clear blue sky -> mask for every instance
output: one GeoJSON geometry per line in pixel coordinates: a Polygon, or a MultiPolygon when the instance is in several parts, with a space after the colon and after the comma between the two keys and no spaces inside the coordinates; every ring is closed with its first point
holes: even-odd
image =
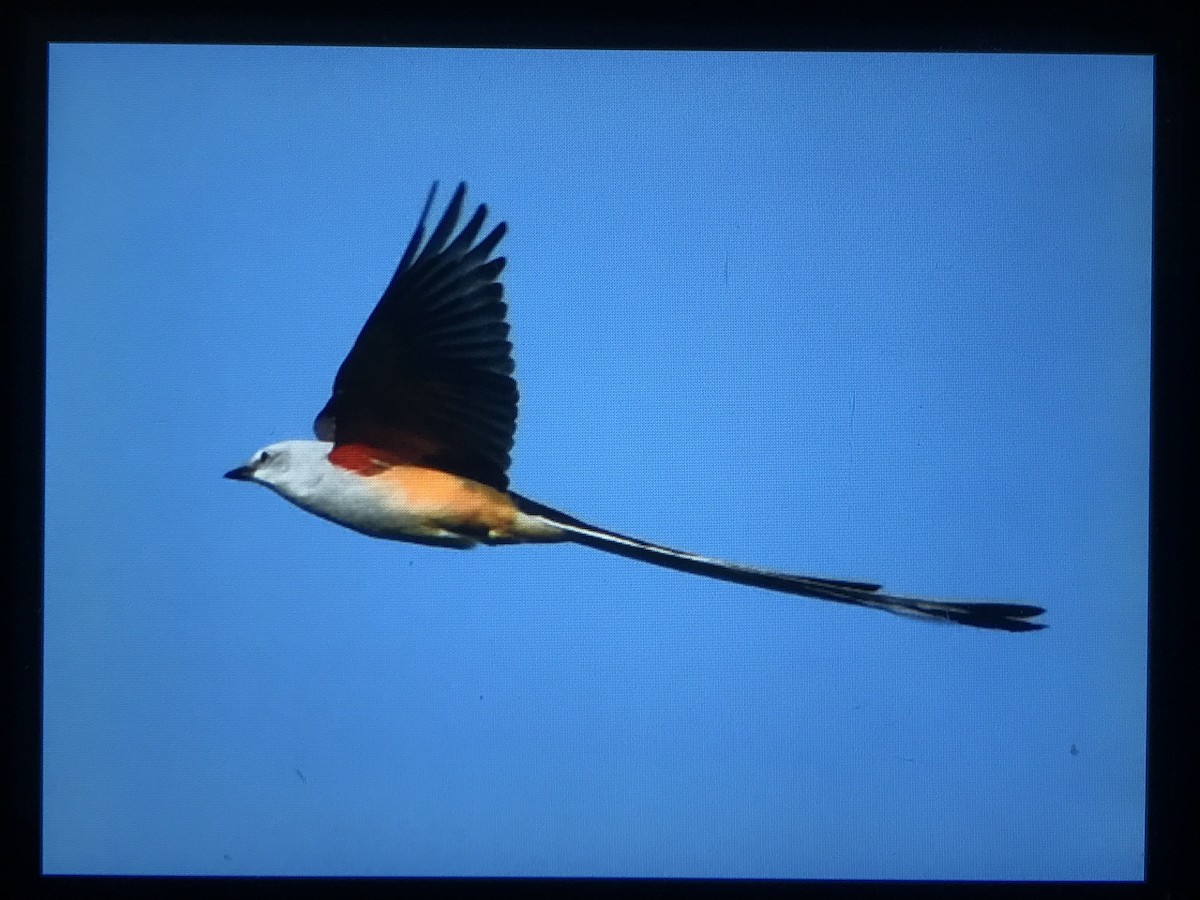
{"type": "Polygon", "coordinates": [[[1152,59],[1145,57],[540,52],[55,45],[50,55],[45,656],[44,869],[59,873],[590,875],[1045,879],[1134,879],[1142,877],[1148,473],[1152,59]],[[712,555],[799,572],[877,580],[899,593],[1030,601],[1048,607],[1049,630],[1024,636],[943,626],[690,577],[569,545],[449,550],[366,539],[221,475],[267,442],[308,436],[340,362],[393,271],[433,179],[442,181],[438,212],[458,179],[511,228],[501,247],[522,398],[512,477],[516,490],[603,526],[712,555]]]}

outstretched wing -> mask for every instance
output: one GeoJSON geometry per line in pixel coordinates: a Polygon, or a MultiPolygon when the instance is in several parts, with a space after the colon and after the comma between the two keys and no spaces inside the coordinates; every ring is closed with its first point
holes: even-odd
{"type": "Polygon", "coordinates": [[[465,198],[466,183],[459,184],[442,218],[422,247],[426,219],[438,185],[435,181],[413,235],[395,273],[336,375],[332,396],[313,423],[317,437],[339,445],[361,444],[388,452],[391,459],[444,470],[505,491],[515,429],[518,399],[502,284],[497,280],[506,263],[503,257],[488,259],[507,230],[503,221],[477,242],[487,211],[483,204],[452,240],[465,198]]]}

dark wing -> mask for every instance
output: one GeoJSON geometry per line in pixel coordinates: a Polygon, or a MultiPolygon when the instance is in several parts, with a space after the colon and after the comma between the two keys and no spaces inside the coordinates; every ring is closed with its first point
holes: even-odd
{"type": "Polygon", "coordinates": [[[518,399],[502,284],[497,280],[506,262],[503,257],[488,259],[506,231],[501,221],[486,237],[476,243],[487,212],[482,204],[452,241],[465,197],[465,183],[458,186],[442,218],[422,248],[426,220],[437,186],[435,181],[413,235],[395,273],[336,375],[332,396],[313,423],[317,438],[339,444],[362,444],[385,450],[402,461],[447,471],[505,491],[515,429],[518,399]]]}

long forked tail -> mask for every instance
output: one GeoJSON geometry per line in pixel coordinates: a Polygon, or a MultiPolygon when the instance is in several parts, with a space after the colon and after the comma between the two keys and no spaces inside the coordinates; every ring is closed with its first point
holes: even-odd
{"type": "Polygon", "coordinates": [[[622,556],[685,572],[788,594],[851,604],[918,618],[952,622],[982,628],[1019,632],[1041,630],[1045,624],[1028,620],[1043,614],[1045,610],[1037,606],[1011,603],[942,601],[881,593],[881,585],[874,583],[795,575],[715,559],[654,544],[593,526],[551,508],[511,493],[522,512],[540,518],[565,532],[570,541],[622,556]]]}

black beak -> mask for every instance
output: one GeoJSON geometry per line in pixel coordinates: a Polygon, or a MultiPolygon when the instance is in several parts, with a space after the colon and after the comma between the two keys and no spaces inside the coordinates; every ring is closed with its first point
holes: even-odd
{"type": "Polygon", "coordinates": [[[248,481],[253,480],[254,470],[249,466],[240,466],[224,474],[224,478],[235,480],[248,481]]]}

